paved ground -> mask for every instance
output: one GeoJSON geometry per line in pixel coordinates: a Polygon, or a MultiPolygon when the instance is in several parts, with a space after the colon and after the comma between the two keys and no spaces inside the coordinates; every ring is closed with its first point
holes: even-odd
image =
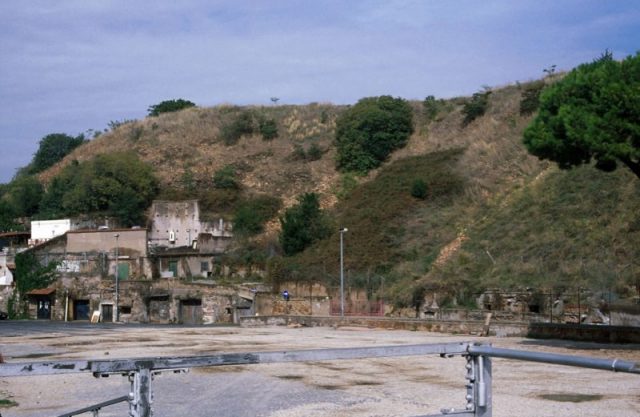
{"type": "MultiPolygon", "coordinates": [[[[442,407],[464,407],[464,360],[460,358],[445,359],[430,356],[296,363],[249,365],[194,369],[186,374],[162,374],[154,380],[154,416],[258,416],[281,417],[304,416],[412,416],[438,413],[442,407]]],[[[8,362],[24,362],[75,358],[82,359],[99,359],[178,355],[183,356],[238,352],[273,351],[320,348],[377,346],[468,341],[473,338],[444,334],[345,327],[331,328],[294,328],[276,327],[254,328],[167,325],[163,326],[41,322],[22,322],[0,321],[0,351],[8,362]]],[[[544,417],[549,416],[619,417],[640,415],[640,376],[593,370],[494,359],[494,416],[544,417]]],[[[0,378],[0,399],[9,399],[20,405],[0,410],[1,417],[46,416],[57,415],[95,403],[128,394],[129,385],[125,377],[94,378],[87,373],[59,376],[0,378]]],[[[479,341],[500,347],[640,361],[640,345],[605,345],[571,342],[537,341],[518,338],[486,338],[479,341]]],[[[127,416],[127,406],[123,404],[102,409],[100,416],[127,416]]]]}

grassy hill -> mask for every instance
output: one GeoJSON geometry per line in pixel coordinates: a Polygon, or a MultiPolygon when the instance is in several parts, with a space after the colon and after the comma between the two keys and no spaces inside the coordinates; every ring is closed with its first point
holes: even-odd
{"type": "Polygon", "coordinates": [[[521,116],[519,108],[527,85],[511,85],[491,90],[486,114],[464,126],[463,105],[469,98],[456,98],[440,102],[436,117],[428,116],[421,102],[413,102],[415,130],[406,147],[394,153],[386,164],[363,178],[335,171],[335,120],[345,107],[323,104],[296,106],[194,108],[126,123],[80,147],[41,176],[46,182],[73,160],[84,161],[98,154],[130,148],[152,166],[161,184],[162,198],[201,198],[209,215],[230,215],[238,199],[252,195],[268,195],[282,200],[281,211],[294,204],[299,194],[313,191],[320,195],[323,208],[329,213],[336,231],[301,254],[290,258],[273,257],[279,224],[276,216],[267,224],[266,232],[256,238],[239,241],[229,261],[269,270],[271,279],[320,280],[331,286],[339,283],[339,227],[347,227],[345,257],[348,285],[365,287],[401,305],[409,305],[428,288],[436,288],[463,303],[475,292],[492,287],[615,288],[621,296],[631,296],[640,281],[640,183],[623,169],[607,174],[588,166],[564,172],[529,155],[522,144],[522,133],[532,116],[521,116]],[[279,137],[264,141],[258,130],[235,141],[228,138],[229,127],[248,114],[254,121],[274,119],[279,137]],[[242,190],[232,195],[214,188],[212,178],[217,171],[231,165],[238,175],[242,190]],[[411,196],[411,186],[418,179],[427,184],[427,196],[424,200],[411,196]]]}

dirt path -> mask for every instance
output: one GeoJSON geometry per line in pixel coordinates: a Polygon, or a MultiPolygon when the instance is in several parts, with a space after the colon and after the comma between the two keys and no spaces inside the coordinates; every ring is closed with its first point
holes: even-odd
{"type": "MultiPolygon", "coordinates": [[[[464,359],[429,356],[304,363],[269,364],[195,369],[186,374],[162,374],[154,380],[154,416],[260,416],[281,417],[304,416],[408,416],[438,413],[442,407],[464,407],[464,359]]],[[[92,359],[211,354],[226,352],[246,352],[322,348],[378,346],[427,343],[445,343],[472,340],[468,337],[432,333],[354,328],[239,328],[235,327],[123,326],[76,328],[72,326],[34,332],[11,332],[0,327],[0,351],[9,363],[74,358],[92,359]]],[[[585,369],[493,359],[493,416],[543,417],[548,416],[620,417],[640,415],[640,376],[585,369]]],[[[57,415],[95,403],[127,394],[129,387],[125,377],[117,376],[97,379],[86,373],[61,376],[0,378],[0,399],[7,398],[18,403],[18,407],[0,408],[1,417],[57,415]]],[[[640,345],[611,346],[572,342],[544,342],[518,338],[487,338],[480,341],[499,347],[589,356],[618,358],[640,362],[640,345]]],[[[104,408],[99,416],[127,416],[127,405],[104,408]]]]}

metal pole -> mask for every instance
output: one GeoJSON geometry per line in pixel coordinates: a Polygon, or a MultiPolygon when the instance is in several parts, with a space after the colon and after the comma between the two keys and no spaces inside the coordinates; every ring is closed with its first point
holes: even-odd
{"type": "Polygon", "coordinates": [[[114,236],[116,240],[115,255],[115,300],[114,317],[114,321],[117,322],[119,321],[119,267],[118,263],[119,255],[119,249],[118,242],[119,234],[116,233],[114,236]]]}
{"type": "Polygon", "coordinates": [[[344,233],[348,231],[347,227],[339,230],[340,234],[340,284],[341,318],[344,318],[344,248],[343,237],[344,233]]]}

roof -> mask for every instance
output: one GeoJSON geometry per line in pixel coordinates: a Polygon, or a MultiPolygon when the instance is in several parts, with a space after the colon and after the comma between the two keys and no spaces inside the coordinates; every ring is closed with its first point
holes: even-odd
{"type": "Polygon", "coordinates": [[[49,295],[55,292],[56,291],[55,288],[45,288],[41,289],[35,289],[28,292],[27,295],[49,295]]]}

